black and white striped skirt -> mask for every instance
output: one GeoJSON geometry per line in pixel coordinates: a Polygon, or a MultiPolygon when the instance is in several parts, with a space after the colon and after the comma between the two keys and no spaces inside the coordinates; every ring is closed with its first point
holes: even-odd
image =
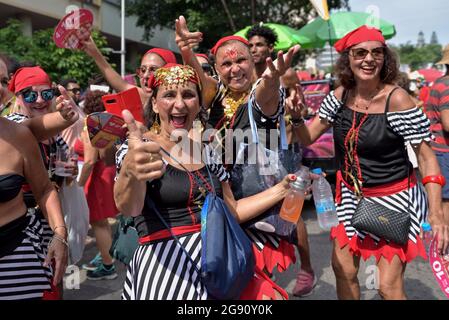
{"type": "Polygon", "coordinates": [[[42,299],[44,292],[51,290],[52,268],[43,266],[47,253],[47,249],[48,243],[52,236],[52,232],[42,215],[34,210],[32,210],[27,213],[28,224],[22,232],[21,240],[15,248],[11,248],[7,253],[0,258],[0,300],[42,299]]]}
{"type": "MultiPolygon", "coordinates": [[[[126,278],[122,295],[122,300],[206,300],[208,297],[206,289],[200,280],[200,276],[185,253],[173,239],[165,239],[160,241],[139,246],[128,266],[126,278]]],[[[177,238],[196,263],[199,270],[201,265],[201,234],[198,232],[177,238]]]]}
{"type": "MultiPolygon", "coordinates": [[[[371,200],[380,204],[390,209],[398,211],[410,211],[411,221],[409,235],[409,240],[416,243],[419,236],[421,222],[425,220],[427,216],[427,197],[423,187],[419,182],[413,187],[391,195],[376,197],[370,197],[371,200]]],[[[343,224],[347,235],[350,240],[356,234],[358,238],[363,240],[368,234],[376,243],[381,239],[377,236],[363,231],[357,230],[351,225],[351,221],[357,206],[358,201],[356,195],[341,181],[341,203],[336,205],[339,223],[343,224]]]]}

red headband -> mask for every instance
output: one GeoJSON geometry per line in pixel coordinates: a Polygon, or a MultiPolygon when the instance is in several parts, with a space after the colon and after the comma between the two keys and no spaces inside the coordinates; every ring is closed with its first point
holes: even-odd
{"type": "Polygon", "coordinates": [[[201,57],[207,60],[208,63],[210,63],[209,57],[205,54],[200,53],[196,53],[198,54],[194,54],[196,55],[194,56],[201,57]]]}
{"type": "Polygon", "coordinates": [[[350,32],[343,37],[334,44],[335,49],[340,53],[349,48],[357,44],[367,41],[378,41],[385,45],[385,40],[380,30],[370,26],[362,25],[362,26],[350,32]]]}
{"type": "Polygon", "coordinates": [[[158,69],[153,73],[152,73],[148,79],[147,86],[152,89],[154,89],[162,85],[169,87],[183,85],[188,82],[199,84],[199,80],[197,75],[194,69],[191,66],[169,63],[164,66],[158,69]]]}
{"type": "Polygon", "coordinates": [[[40,67],[36,66],[37,67],[23,67],[17,70],[13,76],[8,86],[9,91],[17,93],[24,89],[32,86],[43,85],[47,85],[51,86],[51,81],[47,73],[40,67]]]}
{"type": "Polygon", "coordinates": [[[215,56],[219,48],[220,47],[226,42],[228,41],[235,40],[240,42],[246,45],[247,46],[249,46],[249,42],[245,39],[243,37],[237,36],[228,36],[220,39],[211,50],[211,53],[215,56]]]}
{"type": "Polygon", "coordinates": [[[176,58],[173,52],[169,50],[160,48],[154,48],[147,51],[144,56],[145,56],[148,54],[152,53],[156,54],[162,58],[166,64],[171,63],[175,64],[177,63],[176,58]]]}

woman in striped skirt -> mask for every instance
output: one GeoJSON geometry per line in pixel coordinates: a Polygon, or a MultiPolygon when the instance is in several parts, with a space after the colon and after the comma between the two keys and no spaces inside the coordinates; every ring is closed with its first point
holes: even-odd
{"type": "Polygon", "coordinates": [[[360,299],[360,290],[357,276],[360,257],[366,259],[374,255],[379,271],[379,293],[383,299],[405,299],[403,280],[406,264],[419,255],[426,259],[426,252],[419,235],[421,222],[428,219],[434,232],[438,233],[439,252],[446,252],[449,241],[449,227],[444,220],[441,205],[441,178],[437,161],[429,145],[431,137],[428,120],[421,109],[416,107],[406,92],[394,85],[398,72],[397,63],[393,54],[388,48],[380,30],[371,27],[363,26],[351,32],[334,45],[341,54],[336,69],[341,85],[324,99],[317,116],[309,126],[301,126],[294,129],[304,144],[311,144],[324,132],[333,127],[337,161],[340,167],[337,174],[336,199],[338,216],[340,224],[330,231],[334,244],[332,263],[337,282],[337,294],[340,299],[360,299]],[[411,222],[406,243],[401,245],[377,235],[352,227],[352,220],[361,195],[371,202],[397,212],[409,212],[411,222]],[[418,156],[423,183],[428,180],[434,183],[425,184],[428,200],[422,186],[418,181],[407,156],[405,145],[411,143],[418,156]]]}
{"type": "MultiPolygon", "coordinates": [[[[200,92],[196,73],[191,67],[169,64],[157,70],[149,83],[154,93],[149,125],[154,129],[142,135],[130,113],[125,111],[124,115],[129,131],[128,143],[123,145],[117,154],[117,165],[118,177],[114,188],[116,204],[122,213],[133,216],[140,240],[140,245],[129,264],[122,299],[209,299],[208,293],[197,272],[201,267],[201,209],[207,193],[214,189],[222,196],[239,222],[244,222],[260,214],[284,198],[289,188],[289,183],[294,177],[287,177],[279,184],[260,194],[237,201],[234,198],[228,182],[229,176],[222,165],[215,164],[213,150],[206,145],[202,147],[201,141],[193,127],[193,122],[200,112],[200,92]],[[155,205],[196,264],[196,269],[184,252],[172,238],[170,233],[151,209],[151,202],[155,205]],[[183,134],[184,139],[178,144],[175,138],[183,134]],[[188,150],[200,150],[199,157],[194,151],[192,155],[188,150]],[[161,123],[153,126],[157,115],[161,123]],[[169,152],[170,156],[161,153],[161,148],[169,152]],[[160,128],[160,133],[154,133],[156,127],[160,128]],[[181,144],[188,149],[180,149],[181,144]],[[208,176],[208,170],[213,174],[208,176]]],[[[254,278],[242,293],[241,299],[270,299],[287,298],[286,293],[276,285],[260,270],[255,270],[254,278]]]]}
{"type": "MultiPolygon", "coordinates": [[[[15,149],[2,149],[1,154],[6,155],[10,161],[5,161],[4,165],[12,165],[1,169],[5,174],[0,177],[8,202],[0,203],[0,213],[6,212],[0,219],[1,236],[0,289],[0,298],[9,299],[20,299],[35,298],[54,299],[60,296],[56,286],[62,279],[67,263],[67,234],[58,198],[51,183],[48,179],[50,170],[49,153],[50,146],[42,144],[34,145],[35,139],[28,137],[29,131],[20,125],[16,125],[16,129],[12,129],[14,139],[2,138],[2,141],[8,141],[7,147],[13,145],[15,149]],[[34,158],[34,149],[38,149],[38,157],[34,158]]],[[[39,67],[26,67],[18,70],[9,83],[8,89],[16,95],[16,103],[22,113],[11,113],[6,119],[26,125],[40,141],[50,139],[57,132],[69,126],[79,118],[75,111],[76,106],[61,86],[60,88],[62,95],[55,100],[49,76],[39,67]],[[55,101],[58,112],[49,113],[55,101]]],[[[59,135],[54,142],[60,147],[67,148],[66,143],[59,135]]]]}
{"type": "Polygon", "coordinates": [[[28,129],[4,118],[0,118],[0,154],[8,161],[2,161],[0,165],[0,300],[35,299],[49,298],[54,291],[56,284],[61,281],[67,262],[67,234],[57,194],[48,178],[47,172],[40,157],[39,150],[35,139],[28,129]],[[47,230],[41,222],[45,220],[34,212],[27,212],[20,186],[26,181],[29,183],[32,191],[39,205],[43,210],[54,233],[51,243],[48,248],[44,241],[47,230]],[[55,262],[55,269],[51,266],[55,262]]]}

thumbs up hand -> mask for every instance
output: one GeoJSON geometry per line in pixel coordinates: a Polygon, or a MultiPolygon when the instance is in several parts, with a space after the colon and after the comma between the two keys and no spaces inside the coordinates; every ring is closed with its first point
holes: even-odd
{"type": "Polygon", "coordinates": [[[144,141],[142,132],[138,127],[136,121],[132,115],[128,110],[124,110],[122,113],[123,118],[128,129],[128,144],[129,150],[125,159],[126,163],[125,165],[126,173],[132,176],[137,180],[142,182],[160,178],[165,172],[165,168],[160,151],[161,149],[159,143],[152,141],[144,141]]]}

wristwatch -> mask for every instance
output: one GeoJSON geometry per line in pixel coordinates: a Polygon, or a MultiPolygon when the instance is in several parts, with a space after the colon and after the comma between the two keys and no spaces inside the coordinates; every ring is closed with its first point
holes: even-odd
{"type": "Polygon", "coordinates": [[[294,127],[298,127],[304,124],[305,122],[304,118],[302,117],[296,119],[295,118],[291,118],[289,119],[289,123],[294,127]]]}

